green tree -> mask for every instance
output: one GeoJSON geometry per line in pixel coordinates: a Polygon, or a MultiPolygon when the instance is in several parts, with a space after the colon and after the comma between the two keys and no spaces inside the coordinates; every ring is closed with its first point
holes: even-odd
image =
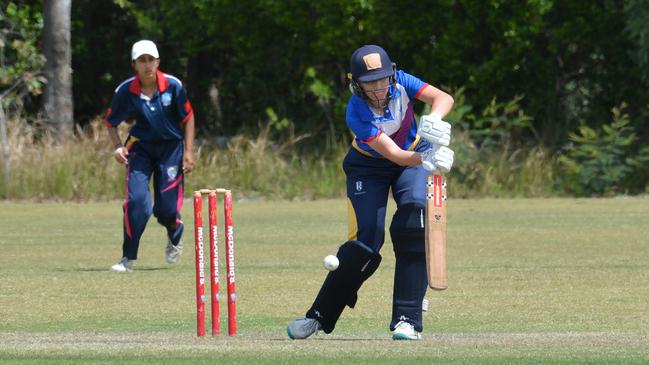
{"type": "Polygon", "coordinates": [[[649,86],[649,0],[627,0],[625,3],[625,11],[627,20],[626,29],[636,46],[632,52],[631,52],[641,71],[641,74],[646,86],[649,86]]]}
{"type": "Polygon", "coordinates": [[[44,80],[42,70],[44,59],[38,48],[38,37],[42,28],[42,20],[40,9],[36,6],[32,6],[10,2],[4,7],[0,8],[0,142],[2,146],[3,174],[3,197],[7,197],[7,189],[10,177],[10,158],[8,146],[6,123],[8,119],[19,118],[23,115],[24,105],[31,95],[40,95],[44,80]]]}
{"type": "Polygon", "coordinates": [[[72,48],[73,90],[75,122],[82,125],[99,115],[104,116],[115,89],[121,81],[133,75],[133,71],[130,64],[130,49],[134,41],[138,40],[140,33],[136,23],[133,18],[111,0],[74,0],[71,17],[72,23],[72,48]]]}
{"type": "Polygon", "coordinates": [[[227,135],[256,130],[259,126],[271,122],[265,110],[270,107],[279,120],[287,120],[297,133],[330,134],[336,139],[348,135],[344,122],[344,111],[349,92],[347,88],[348,57],[361,44],[375,43],[384,46],[398,66],[435,85],[451,90],[464,87],[466,99],[478,110],[486,109],[493,99],[507,101],[520,97],[520,106],[531,118],[531,127],[518,137],[533,143],[540,142],[556,149],[563,145],[582,122],[597,129],[611,108],[626,101],[631,124],[641,133],[640,126],[648,120],[643,113],[649,92],[638,76],[644,64],[628,55],[644,52],[641,41],[647,22],[642,22],[644,0],[607,0],[587,3],[575,0],[529,0],[518,2],[499,0],[440,0],[433,2],[410,0],[391,2],[375,0],[334,1],[206,0],[199,1],[149,0],[76,0],[73,15],[75,22],[75,96],[83,115],[91,116],[100,104],[103,111],[107,102],[97,103],[97,86],[90,85],[90,80],[98,82],[104,99],[123,77],[116,74],[129,72],[128,62],[105,62],[105,56],[126,60],[129,47],[137,38],[152,38],[161,49],[163,70],[177,75],[185,81],[201,130],[227,135]]]}

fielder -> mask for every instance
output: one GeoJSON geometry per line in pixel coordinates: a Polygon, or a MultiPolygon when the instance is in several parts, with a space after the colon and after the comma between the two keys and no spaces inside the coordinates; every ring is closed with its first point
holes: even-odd
{"type": "Polygon", "coordinates": [[[180,214],[183,200],[184,174],[191,172],[194,166],[194,122],[193,111],[180,80],[159,70],[160,59],[156,45],[150,40],[141,40],[134,44],[131,52],[132,66],[137,75],[124,81],[117,87],[105,120],[114,149],[114,159],[126,166],[127,196],[123,206],[124,211],[122,258],[109,269],[113,272],[132,272],[133,261],[137,259],[139,243],[148,220],[152,213],[160,224],[166,227],[169,240],[165,249],[166,261],[173,264],[177,261],[183,250],[181,239],[184,227],[180,214]],[[124,120],[134,118],[135,122],[123,144],[116,127],[124,120]],[[149,185],[153,175],[154,204],[152,208],[149,185]]]}
{"type": "Polygon", "coordinates": [[[384,241],[386,207],[390,189],[398,207],[391,221],[390,230],[396,261],[391,322],[389,326],[394,340],[416,340],[421,338],[422,327],[422,302],[428,285],[426,268],[424,239],[426,177],[433,171],[445,173],[451,169],[454,159],[453,151],[448,148],[451,126],[441,119],[452,109],[453,97],[401,70],[397,70],[384,49],[375,45],[367,45],[357,49],[350,59],[351,77],[350,86],[353,92],[346,109],[346,123],[356,137],[343,162],[343,168],[346,175],[349,226],[348,241],[340,246],[337,253],[339,267],[328,274],[306,316],[290,322],[287,328],[288,336],[293,339],[305,339],[319,330],[331,334],[345,306],[355,307],[359,288],[377,269],[381,261],[380,251],[384,241]],[[415,98],[431,105],[431,114],[421,118],[418,129],[413,110],[415,98]]]}

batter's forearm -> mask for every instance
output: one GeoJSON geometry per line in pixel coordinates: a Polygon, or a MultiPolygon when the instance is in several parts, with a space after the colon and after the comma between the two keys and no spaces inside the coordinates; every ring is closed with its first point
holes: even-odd
{"type": "Polygon", "coordinates": [[[398,165],[403,166],[411,166],[420,164],[422,160],[420,155],[416,152],[412,151],[408,151],[398,148],[394,149],[390,149],[383,151],[377,151],[384,157],[398,165]]]}
{"type": "Polygon", "coordinates": [[[388,157],[387,158],[391,161],[401,166],[411,166],[421,164],[422,160],[421,161],[421,157],[418,152],[410,151],[400,150],[388,157]]]}
{"type": "Polygon", "coordinates": [[[448,114],[452,108],[454,104],[454,100],[449,94],[445,94],[441,97],[435,99],[431,107],[431,114],[437,114],[442,118],[448,114]]]}
{"type": "Polygon", "coordinates": [[[454,104],[454,100],[452,96],[437,88],[429,84],[417,98],[427,104],[431,105],[431,113],[437,114],[441,119],[448,114],[452,108],[454,104]]]}
{"type": "Polygon", "coordinates": [[[368,143],[370,147],[387,159],[401,166],[411,166],[421,164],[421,156],[416,152],[402,149],[388,136],[383,133],[372,141],[368,143]]]}

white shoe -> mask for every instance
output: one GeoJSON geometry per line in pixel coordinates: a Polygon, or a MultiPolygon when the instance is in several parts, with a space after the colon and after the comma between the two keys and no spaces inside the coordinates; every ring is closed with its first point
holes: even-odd
{"type": "Polygon", "coordinates": [[[421,333],[416,331],[414,327],[411,323],[403,321],[399,321],[396,326],[392,336],[393,340],[421,340],[421,333]]]}
{"type": "Polygon", "coordinates": [[[170,240],[168,242],[165,250],[165,254],[167,263],[171,264],[176,263],[181,255],[183,250],[183,245],[181,240],[178,244],[179,245],[173,245],[170,240]]]}
{"type": "Polygon", "coordinates": [[[322,328],[322,327],[319,321],[315,319],[308,318],[302,317],[304,318],[299,318],[289,323],[287,327],[287,333],[290,339],[305,339],[315,333],[322,328]]]}
{"type": "Polygon", "coordinates": [[[135,260],[129,260],[128,258],[124,257],[120,260],[120,261],[110,267],[109,271],[112,272],[133,272],[132,268],[133,262],[135,260]]]}

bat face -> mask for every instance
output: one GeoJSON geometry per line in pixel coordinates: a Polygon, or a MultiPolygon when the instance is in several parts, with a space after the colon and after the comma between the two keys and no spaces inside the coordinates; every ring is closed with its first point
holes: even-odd
{"type": "Polygon", "coordinates": [[[427,177],[426,208],[426,216],[425,239],[427,268],[429,287],[435,290],[445,290],[448,286],[447,263],[447,242],[446,205],[446,180],[444,176],[440,175],[431,175],[427,177]]]}

